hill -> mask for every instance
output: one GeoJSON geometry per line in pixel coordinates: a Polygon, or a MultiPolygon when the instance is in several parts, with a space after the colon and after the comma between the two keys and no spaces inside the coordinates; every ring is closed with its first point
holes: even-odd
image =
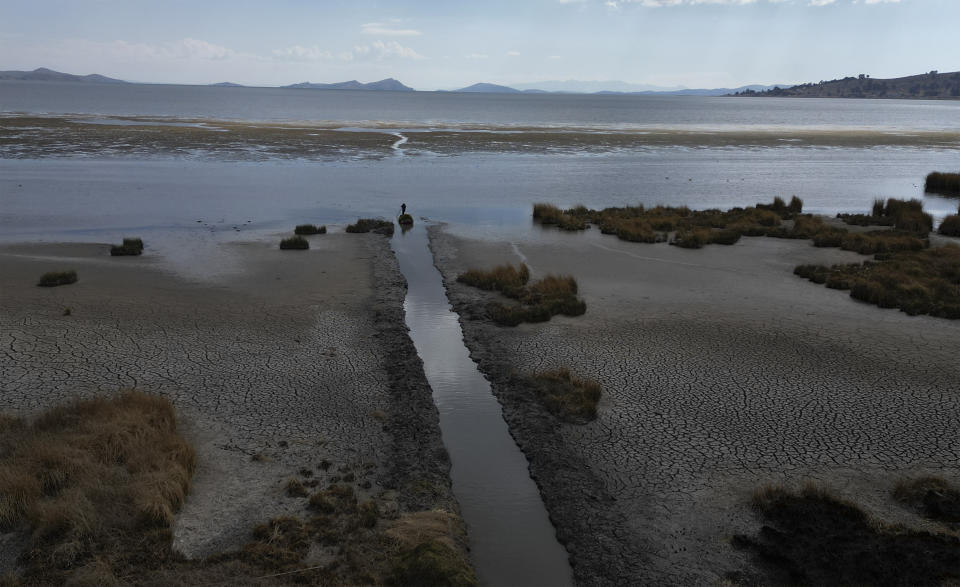
{"type": "Polygon", "coordinates": [[[474,93],[521,93],[521,91],[511,87],[489,83],[477,83],[467,87],[455,90],[453,92],[474,93]]]}
{"type": "Polygon", "coordinates": [[[282,88],[300,89],[352,90],[383,91],[405,91],[409,92],[415,90],[392,78],[388,78],[377,82],[363,83],[353,80],[343,82],[326,84],[305,82],[284,86],[282,88]]]}
{"type": "Polygon", "coordinates": [[[231,82],[220,82],[218,83],[209,84],[209,85],[215,87],[245,87],[243,85],[231,82]]]}
{"type": "Polygon", "coordinates": [[[854,77],[803,84],[785,88],[778,87],[764,91],[746,90],[731,94],[738,96],[807,97],[826,98],[945,99],[960,99],[960,72],[942,73],[933,71],[924,74],[886,79],[872,78],[864,74],[854,77]]]}
{"type": "Polygon", "coordinates": [[[81,82],[86,83],[101,83],[118,84],[129,83],[124,81],[103,76],[98,74],[84,75],[74,75],[56,71],[45,68],[39,68],[32,71],[0,71],[0,80],[35,81],[81,82]]]}

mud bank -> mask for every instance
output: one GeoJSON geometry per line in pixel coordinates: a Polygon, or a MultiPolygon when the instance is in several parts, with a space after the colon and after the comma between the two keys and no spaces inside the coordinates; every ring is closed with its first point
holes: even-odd
{"type": "Polygon", "coordinates": [[[430,242],[473,356],[492,383],[514,436],[526,454],[560,538],[568,547],[579,584],[714,584],[731,572],[756,573],[755,560],[730,545],[734,533],[754,534],[761,525],[748,505],[754,489],[769,482],[795,486],[813,480],[887,522],[923,527],[928,523],[894,504],[889,492],[905,476],[934,473],[953,479],[960,475],[960,454],[952,440],[960,430],[956,384],[960,375],[950,349],[955,346],[956,326],[949,321],[910,316],[854,302],[842,292],[813,287],[791,274],[795,264],[861,261],[860,255],[774,239],[748,238],[733,246],[689,251],[663,245],[638,245],[595,234],[575,236],[552,233],[539,240],[515,243],[466,240],[433,228],[430,242]],[[578,280],[588,313],[578,318],[554,317],[550,322],[501,329],[483,318],[490,295],[454,282],[462,270],[524,260],[535,278],[551,273],[570,273],[578,280]],[[600,381],[604,389],[597,420],[584,426],[560,425],[546,413],[523,382],[524,374],[560,367],[600,381]]]}
{"type": "Polygon", "coordinates": [[[25,416],[73,397],[112,393],[127,387],[168,396],[180,412],[181,426],[198,453],[198,467],[191,492],[174,526],[174,547],[192,558],[236,548],[249,539],[253,526],[275,516],[302,514],[306,502],[285,496],[286,481],[308,475],[322,484],[350,479],[360,497],[378,500],[388,513],[440,509],[458,512],[450,490],[449,461],[441,441],[436,408],[402,317],[406,285],[386,239],[375,235],[332,234],[313,238],[311,251],[278,251],[275,241],[229,243],[245,261],[243,274],[197,282],[163,270],[148,246],[143,257],[111,258],[108,244],[19,244],[0,248],[0,397],[7,413],[25,416]],[[66,268],[77,270],[79,282],[54,289],[34,286],[41,273],[66,268]]]}

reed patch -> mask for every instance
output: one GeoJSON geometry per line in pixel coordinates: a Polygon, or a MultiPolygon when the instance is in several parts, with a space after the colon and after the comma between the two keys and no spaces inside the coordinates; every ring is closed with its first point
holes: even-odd
{"type": "Polygon", "coordinates": [[[302,224],[295,227],[294,232],[297,235],[310,235],[325,234],[327,233],[327,229],[325,225],[302,224]]]}
{"type": "Polygon", "coordinates": [[[396,227],[393,222],[380,219],[369,219],[358,219],[356,223],[351,224],[346,227],[346,233],[363,233],[372,232],[388,236],[392,236],[396,227]]]}
{"type": "Polygon", "coordinates": [[[40,278],[37,285],[41,287],[53,287],[71,284],[77,282],[78,278],[76,271],[72,270],[67,271],[45,272],[40,278]]]}
{"type": "Polygon", "coordinates": [[[952,319],[960,319],[960,246],[951,244],[942,247],[884,255],[880,259],[861,263],[828,266],[816,265],[800,265],[795,268],[794,274],[835,289],[850,290],[850,297],[886,308],[897,308],[911,315],[923,314],[952,319]]]}
{"type": "Polygon", "coordinates": [[[309,241],[302,236],[299,235],[283,239],[282,239],[279,246],[281,250],[305,250],[309,249],[309,241]]]}
{"type": "Polygon", "coordinates": [[[144,248],[144,244],[141,238],[123,238],[121,245],[112,245],[110,251],[111,256],[138,256],[142,254],[144,248]]]}
{"type": "Polygon", "coordinates": [[[555,370],[542,372],[534,374],[530,379],[538,396],[550,412],[565,422],[581,424],[594,420],[597,414],[597,407],[602,393],[600,384],[595,381],[574,376],[566,367],[555,370]]]}

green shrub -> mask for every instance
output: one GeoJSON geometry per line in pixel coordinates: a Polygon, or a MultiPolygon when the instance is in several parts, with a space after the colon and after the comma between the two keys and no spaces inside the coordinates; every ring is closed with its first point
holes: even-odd
{"type": "Polygon", "coordinates": [[[948,195],[960,195],[960,173],[950,173],[932,172],[926,177],[925,188],[926,192],[948,195]]]}
{"type": "Polygon", "coordinates": [[[362,233],[373,232],[385,235],[390,236],[394,233],[395,227],[393,222],[377,219],[359,219],[356,223],[346,226],[346,232],[351,233],[362,233]]]}
{"type": "Polygon", "coordinates": [[[946,217],[940,225],[938,229],[939,234],[947,236],[960,237],[960,215],[951,215],[946,217]]]}
{"type": "Polygon", "coordinates": [[[280,243],[280,249],[285,250],[304,250],[309,249],[309,241],[301,236],[298,235],[293,237],[282,239],[280,243]]]}
{"type": "Polygon", "coordinates": [[[71,271],[47,272],[42,275],[37,285],[43,287],[52,287],[74,283],[78,280],[76,271],[70,270],[71,271]]]}
{"type": "Polygon", "coordinates": [[[326,234],[327,230],[325,225],[318,226],[309,224],[296,225],[294,233],[297,235],[307,235],[326,234]]]}
{"type": "Polygon", "coordinates": [[[138,238],[124,238],[121,245],[113,245],[110,252],[112,256],[132,256],[141,255],[144,247],[142,239],[138,238]]]}
{"type": "Polygon", "coordinates": [[[795,195],[790,198],[791,199],[787,207],[787,211],[792,215],[794,215],[802,213],[803,207],[803,201],[795,195]]]}

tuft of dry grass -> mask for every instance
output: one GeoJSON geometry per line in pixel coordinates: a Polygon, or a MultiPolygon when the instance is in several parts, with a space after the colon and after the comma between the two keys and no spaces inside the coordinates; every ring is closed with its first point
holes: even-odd
{"type": "Polygon", "coordinates": [[[500,325],[515,326],[525,322],[531,323],[544,322],[556,315],[579,316],[586,312],[586,303],[577,296],[578,287],[574,278],[570,276],[558,276],[550,274],[527,287],[502,291],[505,295],[519,300],[519,304],[506,305],[498,303],[491,304],[488,310],[489,317],[500,325]]]}
{"type": "Polygon", "coordinates": [[[489,291],[498,291],[509,297],[518,298],[529,279],[529,268],[522,262],[516,267],[508,264],[495,267],[490,270],[471,269],[458,276],[457,281],[473,287],[489,291]]]}
{"type": "Polygon", "coordinates": [[[78,280],[76,271],[70,270],[71,271],[48,272],[43,274],[37,284],[38,286],[45,287],[53,287],[75,283],[78,280]]]}
{"type": "Polygon", "coordinates": [[[296,235],[307,235],[326,234],[327,230],[325,225],[302,224],[296,226],[294,231],[296,235]]]}
{"type": "Polygon", "coordinates": [[[144,248],[143,242],[141,238],[124,238],[121,245],[113,245],[110,252],[111,256],[136,256],[141,255],[144,248]]]}
{"type": "Polygon", "coordinates": [[[898,308],[911,315],[924,314],[953,319],[960,319],[960,246],[950,244],[942,247],[893,254],[876,261],[868,261],[861,264],[835,265],[830,267],[814,265],[802,265],[795,268],[794,273],[817,283],[826,283],[828,287],[851,291],[851,297],[886,308],[898,308]]]}
{"type": "Polygon", "coordinates": [[[346,233],[363,233],[372,232],[388,236],[392,236],[395,230],[395,226],[393,222],[380,219],[358,219],[356,223],[346,226],[346,233]]]}
{"type": "Polygon", "coordinates": [[[297,235],[289,238],[281,239],[279,247],[283,250],[305,250],[309,249],[309,241],[301,236],[297,235]]]}
{"type": "Polygon", "coordinates": [[[960,173],[951,173],[933,172],[927,175],[925,182],[925,192],[932,193],[937,193],[945,195],[960,195],[960,173]]]}
{"type": "Polygon", "coordinates": [[[938,228],[938,233],[942,235],[956,237],[960,237],[960,214],[956,215],[949,215],[944,219],[938,228]]]}
{"type": "Polygon", "coordinates": [[[79,401],[47,411],[33,421],[5,419],[0,429],[0,530],[30,531],[29,547],[21,558],[25,577],[36,583],[62,583],[78,569],[98,569],[99,576],[115,578],[129,564],[130,544],[135,543],[142,557],[156,565],[170,557],[169,530],[175,512],[183,505],[195,464],[194,451],[177,432],[174,410],[168,400],[131,390],[110,399],[101,398],[79,401]]]}
{"type": "Polygon", "coordinates": [[[598,382],[573,376],[567,367],[555,370],[538,373],[531,377],[531,381],[538,395],[550,412],[562,420],[573,423],[585,423],[596,418],[597,408],[601,395],[601,387],[598,382]]]}

